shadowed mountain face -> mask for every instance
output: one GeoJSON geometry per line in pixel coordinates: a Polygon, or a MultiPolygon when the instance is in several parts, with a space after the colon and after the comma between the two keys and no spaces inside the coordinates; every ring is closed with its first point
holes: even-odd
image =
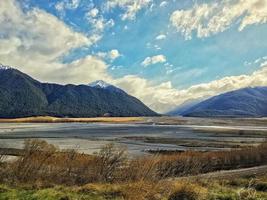
{"type": "Polygon", "coordinates": [[[174,109],[166,113],[167,115],[174,116],[182,116],[183,113],[194,106],[202,101],[203,100],[194,100],[190,101],[187,101],[178,106],[174,109]]]}
{"type": "Polygon", "coordinates": [[[45,115],[61,117],[94,117],[103,116],[107,114],[110,116],[156,116],[157,114],[147,107],[138,99],[129,95],[122,90],[111,85],[105,88],[83,85],[64,85],[46,83],[42,83],[19,71],[18,70],[0,65],[0,118],[10,118],[45,115]]]}
{"type": "Polygon", "coordinates": [[[238,90],[225,93],[208,99],[194,105],[189,106],[188,108],[183,110],[179,114],[183,116],[192,117],[267,117],[267,87],[256,87],[254,88],[246,88],[238,90]]]}

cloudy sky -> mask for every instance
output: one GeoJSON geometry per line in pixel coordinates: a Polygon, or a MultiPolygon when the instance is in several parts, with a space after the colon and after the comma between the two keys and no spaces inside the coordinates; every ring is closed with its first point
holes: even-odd
{"type": "Polygon", "coordinates": [[[86,84],[100,79],[120,87],[140,99],[147,105],[159,112],[168,111],[177,105],[186,101],[198,98],[204,98],[224,92],[244,87],[267,85],[267,0],[118,0],[4,0],[0,0],[0,63],[12,66],[26,73],[43,82],[86,84]]]}

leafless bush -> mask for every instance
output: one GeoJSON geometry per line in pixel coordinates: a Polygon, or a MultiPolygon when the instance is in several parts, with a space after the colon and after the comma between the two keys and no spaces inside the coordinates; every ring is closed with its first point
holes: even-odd
{"type": "MultiPolygon", "coordinates": [[[[61,151],[56,153],[48,164],[45,169],[49,175],[50,182],[55,182],[56,184],[75,185],[79,185],[88,183],[93,181],[94,171],[93,173],[92,169],[94,165],[94,160],[91,156],[79,153],[77,151],[73,150],[69,150],[65,151],[61,151]]],[[[42,178],[45,179],[45,177],[42,178]]],[[[46,180],[48,179],[47,177],[46,180]]]]}
{"type": "Polygon", "coordinates": [[[1,154],[0,155],[0,180],[3,180],[5,173],[5,165],[4,161],[5,159],[5,155],[1,154]]]}
{"type": "Polygon", "coordinates": [[[0,155],[0,165],[3,163],[4,159],[5,156],[1,154],[0,155]]]}
{"type": "Polygon", "coordinates": [[[127,162],[127,156],[126,149],[121,147],[117,147],[112,144],[108,144],[101,149],[99,153],[96,154],[95,163],[95,167],[97,176],[97,180],[101,182],[112,182],[116,180],[117,179],[121,179],[122,173],[121,173],[127,162]]]}
{"type": "Polygon", "coordinates": [[[24,155],[20,157],[11,165],[11,169],[13,172],[12,174],[14,179],[17,179],[17,181],[24,182],[34,181],[36,178],[42,175],[46,174],[46,170],[44,169],[47,165],[52,157],[53,157],[58,150],[55,146],[49,144],[45,141],[39,140],[25,140],[24,149],[24,155]]]}
{"type": "Polygon", "coordinates": [[[178,153],[175,155],[168,155],[146,156],[135,158],[128,158],[127,153],[125,148],[120,147],[109,144],[103,147],[101,151],[93,156],[80,153],[74,150],[63,151],[44,141],[38,140],[26,140],[22,155],[16,160],[12,162],[3,164],[3,167],[0,166],[0,179],[15,183],[23,183],[43,185],[55,184],[72,185],[81,185],[94,182],[103,183],[115,183],[121,182],[125,183],[134,182],[157,182],[162,179],[169,177],[185,176],[225,169],[231,169],[254,166],[267,163],[267,145],[266,143],[256,147],[252,147],[235,150],[220,152],[190,152],[178,153]]]}
{"type": "Polygon", "coordinates": [[[226,170],[240,168],[250,167],[265,164],[267,163],[267,142],[255,147],[247,147],[228,151],[210,152],[189,152],[179,153],[175,155],[162,156],[161,160],[158,165],[161,177],[180,176],[192,175],[201,173],[205,173],[220,170],[226,170]]]}
{"type": "Polygon", "coordinates": [[[128,165],[124,168],[125,174],[124,180],[131,181],[153,181],[158,180],[159,176],[158,175],[158,165],[160,160],[160,156],[143,156],[145,157],[140,157],[133,159],[129,160],[128,165]]]}

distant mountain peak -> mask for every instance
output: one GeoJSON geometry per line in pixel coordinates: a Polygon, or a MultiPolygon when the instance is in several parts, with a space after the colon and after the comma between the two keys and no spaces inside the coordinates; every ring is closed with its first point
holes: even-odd
{"type": "Polygon", "coordinates": [[[98,80],[93,82],[87,85],[94,88],[98,88],[106,90],[113,92],[123,93],[125,94],[127,93],[123,90],[117,87],[106,82],[102,80],[98,80]]]}
{"type": "Polygon", "coordinates": [[[12,68],[12,70],[3,70],[10,68],[1,64],[0,77],[0,118],[13,118],[33,116],[44,116],[46,115],[60,117],[109,117],[107,116],[116,117],[147,116],[157,116],[158,114],[153,111],[135,97],[131,96],[119,89],[102,81],[91,84],[96,87],[92,87],[85,85],[72,85],[74,84],[65,85],[46,83],[42,83],[19,71],[12,68]]]}
{"type": "Polygon", "coordinates": [[[112,86],[112,85],[102,80],[98,80],[93,82],[89,84],[88,85],[88,86],[93,87],[103,88],[104,89],[110,86],[112,86]]]}
{"type": "Polygon", "coordinates": [[[0,63],[0,70],[5,70],[12,69],[12,67],[4,65],[0,63]]]}

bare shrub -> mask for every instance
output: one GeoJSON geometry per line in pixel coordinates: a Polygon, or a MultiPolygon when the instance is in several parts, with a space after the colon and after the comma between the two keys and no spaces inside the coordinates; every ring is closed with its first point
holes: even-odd
{"type": "Polygon", "coordinates": [[[15,179],[22,182],[27,182],[36,180],[37,177],[41,175],[45,175],[47,173],[46,172],[44,168],[57,151],[57,148],[54,146],[49,144],[45,141],[41,140],[25,140],[24,149],[24,155],[20,157],[15,161],[11,167],[12,167],[13,174],[15,179]]]}
{"type": "Polygon", "coordinates": [[[88,183],[93,181],[93,176],[95,176],[93,169],[92,171],[94,164],[94,159],[92,156],[79,153],[77,151],[73,150],[68,150],[64,151],[61,151],[56,153],[47,167],[50,170],[46,172],[49,174],[50,182],[54,182],[58,184],[73,185],[79,185],[88,183]]]}
{"type": "Polygon", "coordinates": [[[95,167],[97,178],[98,181],[103,182],[113,182],[117,180],[121,179],[122,171],[127,162],[127,156],[126,149],[122,147],[117,147],[113,144],[108,144],[101,149],[99,153],[96,154],[95,161],[95,167]]]}
{"type": "Polygon", "coordinates": [[[1,154],[0,155],[0,169],[1,167],[4,163],[4,161],[6,157],[5,155],[1,154]]]}
{"type": "Polygon", "coordinates": [[[205,160],[201,160],[201,153],[195,152],[183,152],[185,153],[180,153],[176,155],[164,156],[162,156],[161,160],[158,167],[159,167],[158,171],[160,172],[160,177],[165,178],[165,177],[176,176],[184,176],[193,174],[197,174],[201,171],[200,170],[204,168],[206,164],[205,160]]]}
{"type": "Polygon", "coordinates": [[[74,150],[60,150],[54,146],[44,141],[38,140],[26,140],[22,155],[15,161],[3,164],[4,168],[0,166],[0,179],[8,182],[19,183],[34,184],[40,186],[46,186],[59,184],[66,185],[82,185],[95,182],[102,183],[114,183],[153,182],[157,183],[161,180],[170,177],[175,177],[192,175],[225,169],[232,169],[244,167],[250,167],[267,163],[267,143],[255,147],[251,147],[228,151],[220,152],[187,152],[170,155],[162,155],[128,158],[127,153],[125,148],[120,147],[109,144],[103,147],[100,152],[92,156],[80,153],[74,150]]]}
{"type": "Polygon", "coordinates": [[[163,155],[160,160],[158,164],[160,175],[161,177],[182,176],[192,175],[220,170],[225,170],[241,168],[250,167],[265,164],[267,163],[267,142],[260,145],[253,147],[245,147],[240,149],[236,149],[228,151],[208,152],[188,152],[180,153],[172,155],[163,155]]]}
{"type": "Polygon", "coordinates": [[[5,173],[5,165],[4,161],[5,159],[5,155],[1,154],[0,155],[0,181],[4,179],[5,173]]]}
{"type": "Polygon", "coordinates": [[[158,165],[160,161],[160,157],[158,156],[149,156],[145,157],[141,157],[130,160],[128,165],[129,166],[125,167],[125,180],[132,181],[153,181],[158,180],[159,176],[158,171],[158,165]]]}
{"type": "Polygon", "coordinates": [[[39,140],[26,140],[24,146],[23,155],[9,165],[8,170],[4,173],[8,174],[8,180],[11,182],[30,183],[45,186],[53,184],[78,185],[94,182],[113,182],[116,180],[121,180],[123,175],[122,170],[126,166],[127,159],[126,148],[116,147],[112,144],[106,146],[97,154],[93,156],[82,154],[74,150],[69,150],[61,151],[53,145],[49,144],[45,141],[39,140]]]}

